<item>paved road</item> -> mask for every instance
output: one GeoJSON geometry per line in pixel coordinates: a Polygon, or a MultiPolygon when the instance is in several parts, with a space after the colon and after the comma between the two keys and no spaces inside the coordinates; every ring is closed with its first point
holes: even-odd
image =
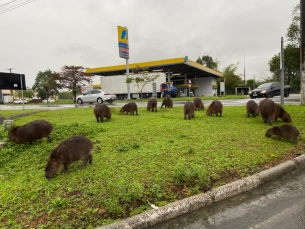
{"type": "Polygon", "coordinates": [[[264,186],[238,196],[232,198],[184,215],[177,218],[155,226],[150,229],[206,229],[252,229],[256,228],[265,229],[305,229],[305,168],[282,179],[275,181],[264,186]]]}
{"type": "MultiPolygon", "coordinates": [[[[24,106],[25,109],[45,109],[49,110],[66,109],[78,107],[82,108],[93,107],[95,106],[95,104],[91,105],[82,105],[78,106],[77,104],[69,104],[65,105],[38,105],[24,106]]],[[[237,99],[221,100],[224,106],[241,106],[246,105],[247,102],[252,99],[248,98],[250,99],[237,99]]],[[[291,94],[288,98],[284,98],[284,103],[286,104],[290,104],[299,105],[300,103],[300,94],[291,94]]],[[[13,105],[15,106],[0,105],[0,110],[19,110],[23,109],[23,105],[13,105]]],[[[123,103],[120,103],[106,104],[111,107],[122,107],[125,103],[121,102],[123,103]]],[[[173,106],[183,106],[185,102],[183,101],[175,101],[173,106]]],[[[141,102],[137,103],[138,107],[146,107],[148,103],[144,102],[141,102]]],[[[279,96],[277,96],[271,99],[275,102],[278,103],[282,102],[281,101],[279,96]]],[[[204,100],[203,102],[205,106],[209,106],[213,100],[204,100]]],[[[253,100],[256,102],[259,103],[262,99],[258,98],[253,100]]],[[[162,102],[158,102],[158,107],[161,107],[162,102]]],[[[215,97],[216,100],[219,97],[215,97]]],[[[192,102],[193,98],[191,98],[192,102]]]]}

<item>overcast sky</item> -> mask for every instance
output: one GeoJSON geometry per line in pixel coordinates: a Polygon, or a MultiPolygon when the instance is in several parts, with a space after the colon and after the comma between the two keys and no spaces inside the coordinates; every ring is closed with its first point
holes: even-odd
{"type": "MultiPolygon", "coordinates": [[[[32,86],[38,72],[50,69],[57,72],[65,65],[74,65],[92,68],[125,64],[125,59],[119,58],[117,31],[117,26],[126,26],[129,31],[130,63],[160,60],[187,56],[195,62],[199,56],[208,55],[218,59],[221,63],[220,70],[231,64],[240,63],[238,73],[244,74],[244,53],[245,57],[246,79],[252,79],[254,75],[257,79],[269,75],[268,62],[276,53],[280,52],[280,40],[287,33],[287,29],[292,21],[292,10],[301,0],[163,0],[47,0],[37,0],[16,9],[6,12],[11,3],[26,2],[31,0],[0,0],[0,72],[9,72],[8,68],[13,68],[12,72],[25,74],[27,86],[32,86]]],[[[100,82],[95,78],[95,84],[100,82]]]]}

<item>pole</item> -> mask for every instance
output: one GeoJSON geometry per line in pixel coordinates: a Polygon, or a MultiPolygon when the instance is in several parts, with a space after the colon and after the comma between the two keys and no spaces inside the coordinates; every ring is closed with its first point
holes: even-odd
{"type": "Polygon", "coordinates": [[[244,55],[244,87],[246,85],[246,81],[245,72],[245,53],[244,55]]]}
{"type": "MultiPolygon", "coordinates": [[[[129,78],[129,62],[127,58],[126,59],[126,68],[127,78],[129,78]]],[[[127,83],[127,94],[128,92],[127,100],[130,100],[131,99],[130,94],[130,85],[131,84],[127,83]]]]}
{"type": "Polygon", "coordinates": [[[281,100],[282,108],[284,108],[284,51],[283,47],[284,43],[283,41],[283,37],[281,37],[281,61],[280,59],[281,63],[281,100]]]}
{"type": "Polygon", "coordinates": [[[22,97],[23,109],[24,111],[24,103],[23,90],[23,85],[22,78],[22,74],[20,74],[21,87],[22,97]]]}
{"type": "Polygon", "coordinates": [[[305,105],[305,5],[304,1],[300,0],[300,62],[301,62],[300,64],[301,82],[301,105],[305,105]]]}

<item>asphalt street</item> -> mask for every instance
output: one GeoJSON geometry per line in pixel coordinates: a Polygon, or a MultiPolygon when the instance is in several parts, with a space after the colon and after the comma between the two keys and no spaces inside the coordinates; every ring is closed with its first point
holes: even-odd
{"type": "Polygon", "coordinates": [[[186,214],[153,227],[150,229],[215,229],[253,229],[257,228],[264,229],[301,229],[305,228],[305,168],[295,173],[251,191],[206,207],[196,211],[186,214]]]}
{"type": "MultiPolygon", "coordinates": [[[[30,105],[32,106],[26,105],[25,104],[24,109],[44,109],[51,110],[66,109],[78,107],[81,108],[95,107],[95,104],[86,104],[82,105],[74,104],[59,105],[51,104],[47,105],[43,104],[44,105],[30,105]]],[[[251,100],[250,98],[246,99],[236,99],[220,100],[223,104],[223,106],[245,106],[248,101],[251,100]]],[[[288,98],[284,98],[284,104],[300,105],[300,94],[291,94],[288,98]]],[[[23,109],[23,105],[0,105],[0,110],[19,110],[23,109]]],[[[120,101],[117,103],[109,104],[105,103],[110,107],[121,107],[128,102],[120,102],[120,101]]],[[[186,101],[174,101],[174,106],[183,106],[185,102],[186,101]]],[[[279,95],[271,99],[276,103],[281,103],[281,99],[279,95]]],[[[145,107],[147,106],[147,102],[136,102],[136,100],[134,101],[137,103],[138,107],[145,107]]],[[[203,102],[205,106],[209,106],[213,100],[203,100],[203,102]]],[[[253,100],[259,104],[259,102],[263,99],[259,98],[256,98],[258,99],[253,99],[253,100]]],[[[162,103],[163,102],[158,102],[158,107],[161,107],[162,103]]],[[[190,98],[190,101],[193,101],[193,98],[190,98]]],[[[216,101],[219,97],[215,97],[216,101]]]]}

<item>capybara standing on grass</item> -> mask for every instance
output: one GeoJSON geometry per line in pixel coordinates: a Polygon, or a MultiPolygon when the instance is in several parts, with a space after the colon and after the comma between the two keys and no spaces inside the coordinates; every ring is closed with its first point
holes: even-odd
{"type": "Polygon", "coordinates": [[[254,118],[255,117],[259,114],[259,109],[257,103],[252,100],[249,100],[246,105],[247,114],[248,118],[250,114],[252,114],[254,118]]]}
{"type": "Polygon", "coordinates": [[[292,141],[296,146],[297,144],[297,140],[300,135],[300,134],[297,128],[292,125],[288,124],[285,124],[281,126],[278,126],[268,129],[265,135],[266,137],[270,137],[274,135],[278,136],[277,137],[277,139],[281,138],[292,141]]]}
{"type": "Polygon", "coordinates": [[[111,118],[111,111],[107,105],[103,104],[96,104],[95,109],[94,107],[94,112],[97,122],[99,122],[99,118],[101,122],[104,122],[104,116],[107,120],[111,118]]]}
{"type": "Polygon", "coordinates": [[[204,110],[204,106],[202,101],[201,98],[197,97],[198,98],[194,98],[195,111],[196,110],[198,109],[199,111],[200,109],[204,110]]]}
{"type": "Polygon", "coordinates": [[[220,113],[220,117],[222,116],[223,106],[221,102],[217,100],[214,100],[210,105],[207,110],[206,113],[208,115],[216,114],[217,117],[219,112],[220,113]]]}
{"type": "Polygon", "coordinates": [[[51,141],[50,135],[53,130],[53,125],[50,123],[44,120],[36,120],[34,121],[29,123],[22,126],[16,127],[14,128],[9,132],[7,138],[8,136],[9,141],[16,141],[20,144],[22,144],[28,142],[31,144],[34,141],[41,139],[45,137],[48,139],[48,142],[52,142],[51,141]]]}
{"type": "Polygon", "coordinates": [[[147,110],[152,110],[153,113],[154,109],[156,113],[157,111],[157,99],[154,97],[152,97],[148,102],[147,106],[147,110]]]}
{"type": "Polygon", "coordinates": [[[289,123],[291,122],[291,118],[289,114],[281,107],[270,99],[265,99],[261,101],[259,105],[259,112],[261,116],[265,123],[267,123],[268,120],[270,124],[273,125],[272,121],[279,119],[277,118],[281,118],[284,122],[289,123]]]}
{"type": "Polygon", "coordinates": [[[161,110],[163,106],[168,107],[168,108],[171,107],[172,109],[173,105],[173,102],[171,98],[169,97],[165,97],[163,100],[161,107],[161,110]]]}
{"type": "Polygon", "coordinates": [[[186,119],[187,114],[190,121],[192,116],[193,119],[195,116],[195,106],[191,101],[190,103],[189,101],[185,103],[184,108],[184,119],[186,119]]]}
{"type": "Polygon", "coordinates": [[[137,116],[138,115],[138,111],[137,104],[134,102],[129,102],[129,103],[124,105],[121,109],[120,112],[126,112],[128,115],[129,111],[131,115],[132,114],[133,114],[133,116],[135,111],[137,116]]]}
{"type": "Polygon", "coordinates": [[[75,135],[61,142],[58,146],[53,149],[47,163],[45,170],[45,178],[51,178],[58,173],[61,167],[64,166],[64,173],[68,172],[68,165],[75,161],[82,160],[83,162],[82,168],[86,166],[89,161],[90,165],[92,162],[92,155],[93,145],[91,141],[87,138],[83,136],[79,135],[75,135]]]}

